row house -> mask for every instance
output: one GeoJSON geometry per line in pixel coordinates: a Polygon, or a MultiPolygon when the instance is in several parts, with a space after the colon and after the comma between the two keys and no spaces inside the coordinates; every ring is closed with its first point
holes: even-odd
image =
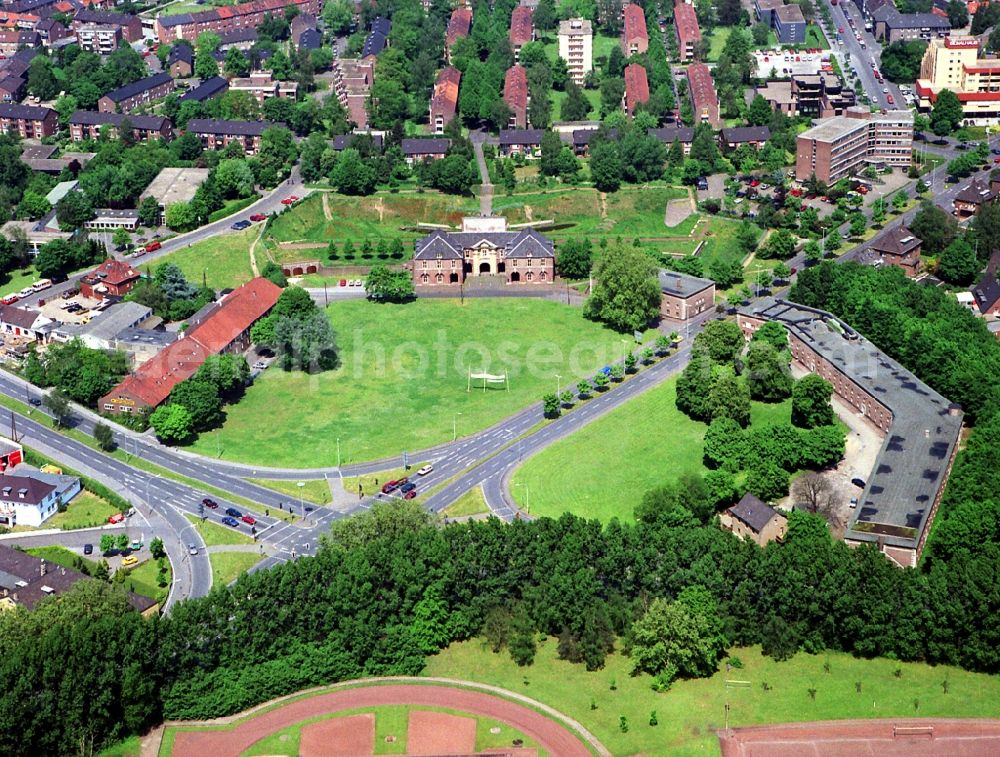
{"type": "Polygon", "coordinates": [[[677,38],[679,58],[681,62],[691,61],[695,56],[695,48],[701,41],[702,37],[695,10],[693,5],[687,3],[682,0],[678,0],[674,9],[674,15],[675,33],[677,38]]]}
{"type": "Polygon", "coordinates": [[[512,113],[507,125],[511,129],[526,129],[528,125],[528,106],[530,97],[526,71],[522,66],[516,65],[507,70],[505,77],[503,96],[503,100],[512,113]]]}
{"type": "Polygon", "coordinates": [[[454,9],[452,13],[446,30],[445,45],[445,60],[450,66],[451,62],[451,48],[459,39],[468,37],[471,28],[472,18],[472,9],[463,5],[454,9]]]}
{"type": "Polygon", "coordinates": [[[401,140],[400,146],[407,164],[411,165],[428,160],[437,160],[445,157],[451,145],[451,140],[446,138],[406,138],[401,140]]]}
{"type": "Polygon", "coordinates": [[[200,34],[207,31],[222,34],[239,29],[255,29],[264,21],[266,16],[283,17],[290,6],[296,8],[302,13],[318,15],[321,5],[320,0],[252,0],[252,1],[229,6],[222,6],[209,10],[193,13],[186,13],[157,17],[155,24],[155,33],[160,42],[166,44],[178,39],[185,39],[195,42],[200,34]]]}
{"type": "Polygon", "coordinates": [[[721,124],[719,100],[714,85],[710,69],[703,63],[693,63],[688,66],[687,75],[689,86],[689,93],[696,123],[708,123],[715,129],[720,128],[721,124]]]}
{"type": "Polygon", "coordinates": [[[98,105],[99,111],[108,113],[119,112],[127,113],[137,108],[164,97],[175,89],[174,79],[166,71],[144,78],[113,90],[100,98],[98,105]]]}
{"type": "Polygon", "coordinates": [[[53,135],[58,129],[58,115],[53,109],[45,107],[29,106],[10,103],[0,105],[0,132],[11,135],[16,135],[23,139],[40,139],[53,135]]]}
{"type": "Polygon", "coordinates": [[[625,88],[623,96],[623,109],[628,117],[634,117],[640,104],[647,103],[650,95],[646,71],[643,66],[634,63],[626,66],[624,72],[625,88]]]}
{"type": "Polygon", "coordinates": [[[235,142],[241,145],[246,155],[251,156],[255,155],[259,150],[261,137],[264,131],[272,127],[284,127],[284,124],[264,121],[244,121],[209,119],[192,119],[188,122],[186,131],[199,137],[205,149],[213,150],[222,149],[231,143],[235,142]]]}
{"type": "Polygon", "coordinates": [[[499,152],[501,156],[508,157],[517,154],[533,157],[539,154],[541,147],[541,142],[546,130],[542,129],[524,129],[514,128],[501,130],[499,134],[499,152]]]}
{"type": "Polygon", "coordinates": [[[443,134],[445,128],[455,117],[458,101],[461,72],[453,67],[447,67],[440,72],[434,85],[429,108],[429,124],[434,134],[443,134]]]}
{"type": "Polygon", "coordinates": [[[109,127],[111,137],[115,139],[119,138],[120,128],[126,121],[131,127],[134,137],[137,141],[147,142],[161,139],[170,140],[173,135],[172,124],[166,117],[160,116],[133,115],[129,116],[124,114],[77,110],[69,118],[70,139],[75,142],[98,139],[104,127],[109,127]]]}
{"type": "Polygon", "coordinates": [[[509,39],[515,62],[518,62],[521,47],[534,40],[533,11],[529,6],[519,5],[512,11],[509,39]]]}
{"type": "Polygon", "coordinates": [[[623,25],[620,42],[623,54],[627,58],[645,53],[648,48],[649,41],[645,16],[642,7],[634,3],[624,5],[623,14],[623,25]]]}
{"type": "Polygon", "coordinates": [[[275,97],[297,99],[298,83],[293,81],[283,81],[275,80],[271,72],[261,71],[254,71],[246,78],[235,78],[229,81],[229,90],[236,92],[246,92],[261,105],[267,99],[275,97]]]}
{"type": "Polygon", "coordinates": [[[88,9],[84,9],[77,12],[74,16],[71,28],[77,33],[81,27],[89,26],[114,27],[120,30],[120,37],[131,43],[143,40],[142,23],[140,16],[88,9]]]}

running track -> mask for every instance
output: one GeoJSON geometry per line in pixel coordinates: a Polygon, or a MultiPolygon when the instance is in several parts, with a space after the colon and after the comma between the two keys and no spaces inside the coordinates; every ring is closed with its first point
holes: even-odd
{"type": "Polygon", "coordinates": [[[550,754],[562,757],[591,757],[592,753],[573,733],[547,717],[519,704],[494,696],[472,690],[432,685],[382,685],[360,688],[345,689],[301,699],[240,722],[231,730],[176,731],[172,757],[237,757],[257,741],[279,730],[309,718],[346,710],[387,705],[448,708],[505,722],[531,739],[550,754]]]}

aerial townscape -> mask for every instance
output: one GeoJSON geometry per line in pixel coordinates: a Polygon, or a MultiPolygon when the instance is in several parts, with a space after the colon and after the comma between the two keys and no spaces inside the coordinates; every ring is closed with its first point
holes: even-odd
{"type": "Polygon", "coordinates": [[[0,642],[0,755],[111,757],[546,756],[1000,755],[1000,1],[979,0],[0,0],[0,642]]]}

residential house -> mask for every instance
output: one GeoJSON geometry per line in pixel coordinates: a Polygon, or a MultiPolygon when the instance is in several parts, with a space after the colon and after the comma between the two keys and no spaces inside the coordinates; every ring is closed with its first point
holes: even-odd
{"type": "Polygon", "coordinates": [[[3,473],[0,477],[0,521],[5,521],[9,527],[24,526],[37,527],[57,512],[60,502],[56,487],[32,477],[3,473]]]}
{"type": "Polygon", "coordinates": [[[988,183],[977,178],[973,180],[956,195],[953,201],[954,214],[960,218],[967,218],[977,213],[980,207],[995,200],[998,194],[990,188],[988,183]]]}
{"type": "Polygon", "coordinates": [[[418,287],[433,286],[459,286],[479,276],[501,276],[505,284],[551,284],[555,274],[555,260],[553,242],[532,229],[516,231],[508,230],[506,219],[501,216],[463,218],[462,230],[457,232],[437,230],[416,242],[414,258],[407,266],[412,272],[414,285],[418,287]]]}
{"type": "Polygon", "coordinates": [[[194,67],[194,50],[190,45],[179,42],[171,46],[167,61],[167,66],[170,73],[174,78],[187,78],[193,75],[194,67]]]}
{"type": "Polygon", "coordinates": [[[287,7],[295,7],[302,13],[317,15],[320,10],[320,0],[252,0],[241,4],[221,6],[200,12],[157,16],[155,24],[155,33],[160,43],[168,44],[177,39],[185,39],[194,43],[201,33],[208,31],[224,36],[229,33],[250,29],[256,29],[267,16],[283,16],[287,7]]]}
{"type": "Polygon", "coordinates": [[[239,143],[246,155],[251,156],[255,155],[259,149],[261,136],[269,128],[279,126],[283,128],[284,124],[264,121],[237,121],[213,119],[191,119],[187,125],[187,132],[192,133],[200,138],[205,149],[213,150],[222,149],[233,142],[239,143]]]}
{"type": "Polygon", "coordinates": [[[307,13],[299,13],[290,21],[290,39],[292,43],[296,48],[317,49],[321,46],[322,36],[318,31],[318,20],[315,15],[307,13]],[[316,42],[315,47],[310,47],[314,40],[316,42]],[[310,33],[314,33],[319,39],[314,39],[314,35],[310,33]]]}
{"type": "Polygon", "coordinates": [[[0,71],[0,103],[16,103],[22,99],[26,90],[26,79],[20,76],[4,75],[0,71]]]}
{"type": "Polygon", "coordinates": [[[355,140],[370,140],[375,152],[382,153],[384,140],[382,135],[364,132],[355,132],[347,134],[334,136],[332,140],[332,149],[339,152],[349,148],[357,148],[357,144],[355,140]]]}
{"type": "MultiPolygon", "coordinates": [[[[580,156],[585,156],[589,155],[589,146],[591,142],[599,133],[600,129],[594,128],[589,129],[577,129],[572,132],[572,144],[575,153],[580,156]]],[[[614,128],[605,130],[605,138],[611,141],[618,140],[618,130],[614,128]]]]}
{"type": "Polygon", "coordinates": [[[694,128],[685,126],[676,122],[663,127],[647,129],[648,134],[655,137],[659,140],[669,149],[675,141],[679,142],[683,150],[685,156],[689,155],[694,134],[694,128]]]}
{"type": "Polygon", "coordinates": [[[427,160],[441,159],[445,157],[452,141],[446,138],[403,138],[400,146],[408,165],[427,160]]]}
{"type": "Polygon", "coordinates": [[[139,224],[139,215],[136,209],[122,209],[100,208],[94,210],[94,216],[83,224],[88,231],[113,231],[120,228],[129,231],[137,231],[139,224]]]}
{"type": "Polygon", "coordinates": [[[363,131],[368,129],[368,117],[367,106],[370,90],[374,81],[374,64],[372,60],[337,58],[332,62],[332,88],[342,106],[347,110],[350,119],[358,129],[363,131]]]}
{"type": "Polygon", "coordinates": [[[515,65],[507,70],[505,77],[503,99],[511,112],[511,116],[507,125],[509,128],[520,129],[526,129],[529,123],[528,116],[529,92],[526,70],[521,65],[515,65]]]}
{"type": "Polygon", "coordinates": [[[542,129],[502,129],[499,134],[499,153],[506,158],[516,154],[521,154],[527,157],[533,157],[540,152],[542,138],[547,131],[542,129]]]}
{"type": "Polygon", "coordinates": [[[920,256],[922,245],[922,240],[911,232],[907,227],[900,225],[892,228],[876,237],[870,244],[870,249],[878,254],[883,264],[902,268],[908,277],[915,277],[920,264],[920,256]]]}
{"type": "Polygon", "coordinates": [[[377,57],[388,45],[388,40],[391,29],[391,23],[386,17],[378,16],[372,22],[370,31],[363,45],[361,56],[362,59],[377,57]]]}
{"type": "Polygon", "coordinates": [[[47,342],[50,334],[54,327],[54,321],[37,311],[31,310],[13,305],[0,307],[0,332],[8,336],[17,337],[27,341],[47,342]]]}
{"type": "Polygon", "coordinates": [[[134,138],[138,141],[148,142],[161,139],[170,140],[173,135],[172,123],[164,116],[131,115],[81,110],[76,110],[69,119],[70,139],[75,142],[98,139],[104,127],[108,127],[111,138],[118,138],[120,127],[126,122],[131,125],[134,138]]]}
{"type": "Polygon", "coordinates": [[[873,23],[873,36],[884,44],[890,44],[898,41],[915,40],[928,40],[947,36],[951,30],[951,25],[947,15],[943,17],[935,13],[920,13],[908,14],[900,13],[894,5],[886,4],[875,10],[871,16],[873,23]]]}
{"type": "Polygon", "coordinates": [[[972,292],[979,314],[984,317],[995,318],[1000,317],[1000,282],[995,271],[987,271],[973,289],[972,292]]]}
{"type": "Polygon", "coordinates": [[[720,132],[720,143],[723,151],[732,151],[743,145],[749,145],[758,150],[762,148],[771,137],[769,127],[765,126],[724,127],[720,132]]]}
{"type": "Polygon", "coordinates": [[[627,3],[623,9],[623,24],[620,43],[625,59],[647,52],[649,41],[644,9],[635,3],[627,3]]]}
{"type": "Polygon", "coordinates": [[[82,277],[79,283],[81,295],[96,300],[102,300],[107,297],[121,298],[127,294],[141,277],[140,273],[127,262],[109,258],[96,268],[82,277]]]}
{"type": "Polygon", "coordinates": [[[229,88],[229,81],[220,76],[215,76],[203,81],[197,86],[189,90],[178,98],[178,102],[205,102],[213,98],[218,97],[226,93],[229,88]]]}
{"type": "Polygon", "coordinates": [[[439,74],[434,85],[429,108],[429,125],[434,134],[443,134],[445,127],[455,118],[458,102],[461,72],[456,68],[450,66],[443,69],[439,74]]]}
{"type": "Polygon", "coordinates": [[[112,113],[117,112],[127,113],[134,109],[164,97],[175,89],[175,81],[168,72],[163,72],[131,83],[107,93],[98,101],[98,109],[102,112],[112,113]]]}
{"type": "Polygon", "coordinates": [[[752,541],[761,546],[773,541],[781,541],[787,531],[787,518],[752,494],[746,493],[739,502],[726,510],[720,518],[720,524],[739,538],[752,541]]]}
{"type": "Polygon", "coordinates": [[[459,6],[453,10],[446,30],[445,45],[445,60],[447,64],[451,65],[451,50],[453,46],[459,39],[467,37],[470,32],[472,20],[472,8],[465,6],[459,6]]]}
{"type": "Polygon", "coordinates": [[[650,95],[648,81],[645,68],[638,64],[633,63],[626,66],[624,70],[625,89],[623,96],[623,109],[628,117],[634,117],[640,104],[647,103],[650,95]]]}
{"type": "Polygon", "coordinates": [[[680,321],[687,321],[715,307],[715,281],[664,269],[658,272],[658,280],[662,296],[660,309],[661,315],[665,318],[680,321]]]}
{"type": "Polygon", "coordinates": [[[558,34],[558,41],[559,57],[566,62],[569,76],[577,85],[583,86],[587,75],[593,69],[593,35],[591,21],[580,18],[571,18],[560,22],[558,34]]]}
{"type": "Polygon", "coordinates": [[[55,110],[45,107],[18,105],[19,104],[0,104],[0,132],[26,139],[40,139],[53,135],[58,129],[58,115],[55,110]]]}
{"type": "Polygon", "coordinates": [[[235,92],[246,92],[261,105],[265,100],[274,97],[296,99],[298,90],[298,83],[294,81],[281,81],[273,79],[273,74],[269,71],[255,71],[245,78],[234,78],[229,81],[229,90],[235,92]]]}
{"type": "Polygon", "coordinates": [[[674,15],[675,33],[677,37],[679,58],[682,63],[693,60],[695,56],[696,46],[700,43],[702,38],[694,6],[682,0],[677,0],[674,9],[674,15]]]}
{"type": "Polygon", "coordinates": [[[707,123],[716,129],[720,128],[721,122],[718,97],[714,85],[711,72],[704,63],[691,63],[687,69],[687,75],[689,86],[689,93],[696,123],[707,123]]]}
{"type": "Polygon", "coordinates": [[[100,24],[74,24],[74,31],[78,45],[81,49],[93,52],[103,56],[108,56],[123,43],[122,30],[120,26],[100,24]]]}
{"type": "Polygon", "coordinates": [[[533,13],[532,8],[526,5],[517,5],[511,15],[511,22],[509,34],[509,42],[514,55],[515,63],[519,61],[520,47],[534,40],[533,13]]]}
{"type": "Polygon", "coordinates": [[[91,9],[82,9],[75,13],[72,23],[72,30],[77,31],[84,26],[93,25],[117,28],[120,32],[120,37],[132,44],[143,39],[142,21],[139,16],[91,9]]]}

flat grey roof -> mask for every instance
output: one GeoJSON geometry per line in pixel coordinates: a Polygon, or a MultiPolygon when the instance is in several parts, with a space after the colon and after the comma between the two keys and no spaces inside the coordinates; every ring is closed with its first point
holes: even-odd
{"type": "Polygon", "coordinates": [[[958,407],[936,392],[846,324],[829,313],[773,298],[767,298],[740,311],[749,316],[780,322],[794,335],[852,379],[865,392],[876,398],[892,412],[893,420],[846,534],[848,538],[864,541],[884,540],[888,545],[915,548],[939,490],[944,485],[948,466],[961,431],[962,415],[958,407]]]}
{"type": "Polygon", "coordinates": [[[88,335],[96,339],[110,341],[125,329],[132,327],[151,315],[152,311],[149,307],[133,302],[120,302],[112,305],[103,312],[95,316],[89,323],[76,326],[67,326],[60,329],[69,335],[78,336],[88,335]]]}
{"type": "Polygon", "coordinates": [[[189,168],[165,167],[157,176],[140,197],[140,201],[148,197],[153,197],[165,208],[172,204],[179,202],[189,202],[193,197],[199,186],[207,179],[210,169],[204,168],[189,168]]]}
{"type": "Polygon", "coordinates": [[[683,298],[689,297],[715,284],[712,280],[693,276],[675,271],[660,268],[658,279],[661,292],[683,298]]]}

